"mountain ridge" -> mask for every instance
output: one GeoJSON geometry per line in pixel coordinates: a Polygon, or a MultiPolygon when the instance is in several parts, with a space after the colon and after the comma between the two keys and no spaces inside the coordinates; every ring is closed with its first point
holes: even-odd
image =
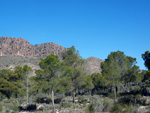
{"type": "Polygon", "coordinates": [[[50,42],[42,44],[39,44],[33,45],[26,40],[22,38],[18,38],[4,37],[0,37],[0,56],[15,55],[22,56],[33,57],[37,57],[44,58],[50,54],[59,55],[57,56],[61,57],[61,53],[66,50],[66,48],[57,44],[50,42]]]}
{"type": "MultiPolygon", "coordinates": [[[[28,63],[29,64],[33,67],[33,68],[38,69],[40,68],[35,66],[37,66],[39,61],[40,61],[40,58],[44,58],[49,55],[51,54],[58,55],[61,60],[61,53],[68,49],[64,47],[55,43],[51,42],[50,42],[39,44],[32,45],[28,40],[21,38],[4,37],[0,37],[0,63],[1,61],[0,69],[7,68],[11,68],[17,65],[21,65],[21,66],[28,63]],[[3,56],[8,56],[6,57],[1,57],[3,56]]],[[[90,57],[86,59],[85,60],[85,67],[87,71],[87,74],[91,75],[93,73],[101,73],[100,63],[104,61],[100,59],[95,57],[90,57]]]]}

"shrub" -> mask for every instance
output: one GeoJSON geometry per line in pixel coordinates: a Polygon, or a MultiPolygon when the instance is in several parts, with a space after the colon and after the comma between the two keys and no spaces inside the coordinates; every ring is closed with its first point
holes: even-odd
{"type": "Polygon", "coordinates": [[[35,103],[43,103],[50,104],[52,102],[50,98],[44,97],[37,97],[35,101],[37,102],[35,103]]]}
{"type": "Polygon", "coordinates": [[[59,97],[58,97],[55,99],[54,100],[55,103],[58,104],[61,102],[62,98],[60,95],[59,97]]]}
{"type": "Polygon", "coordinates": [[[84,96],[78,96],[78,102],[82,104],[84,104],[89,102],[88,98],[84,96]]]}
{"type": "Polygon", "coordinates": [[[61,107],[68,108],[70,108],[71,107],[73,103],[67,102],[61,102],[61,107]]]}
{"type": "MultiPolygon", "coordinates": [[[[114,99],[114,93],[110,93],[108,96],[109,98],[114,99]]],[[[116,93],[116,97],[120,97],[120,94],[118,93],[116,93]]]]}
{"type": "Polygon", "coordinates": [[[28,111],[35,111],[37,107],[36,108],[36,104],[29,104],[26,109],[28,111]]]}
{"type": "Polygon", "coordinates": [[[110,111],[112,113],[137,113],[137,107],[132,105],[133,104],[126,104],[114,103],[110,111]]]}
{"type": "Polygon", "coordinates": [[[19,111],[35,111],[37,108],[36,104],[30,104],[23,106],[19,106],[19,111]]]}
{"type": "Polygon", "coordinates": [[[5,112],[8,113],[13,112],[17,112],[19,110],[16,100],[12,99],[8,99],[10,100],[5,100],[2,102],[5,108],[5,112]]]}
{"type": "Polygon", "coordinates": [[[61,107],[68,108],[70,108],[73,104],[71,100],[71,98],[63,98],[60,103],[61,107]]]}
{"type": "Polygon", "coordinates": [[[120,104],[116,103],[114,103],[110,111],[112,112],[110,113],[121,113],[123,108],[120,104]]]}
{"type": "Polygon", "coordinates": [[[90,99],[90,103],[87,109],[87,110],[89,113],[102,112],[104,108],[104,106],[102,100],[101,101],[99,96],[94,96],[90,99]]]}
{"type": "Polygon", "coordinates": [[[135,95],[137,96],[131,95],[129,95],[121,97],[118,101],[119,103],[124,104],[129,104],[127,105],[132,104],[146,105],[146,99],[142,99],[140,94],[135,95]]]}
{"type": "Polygon", "coordinates": [[[103,111],[105,112],[109,111],[113,103],[112,102],[110,99],[107,98],[103,100],[103,104],[104,108],[103,111]]]}
{"type": "Polygon", "coordinates": [[[0,112],[2,112],[3,108],[1,107],[3,107],[1,102],[0,104],[0,112]]]}

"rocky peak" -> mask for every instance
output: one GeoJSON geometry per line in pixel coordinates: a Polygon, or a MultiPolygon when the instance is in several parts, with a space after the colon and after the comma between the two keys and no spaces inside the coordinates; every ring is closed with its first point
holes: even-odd
{"type": "Polygon", "coordinates": [[[3,37],[0,37],[0,56],[15,55],[23,56],[32,57],[41,57],[43,58],[49,55],[50,54],[54,54],[59,56],[60,57],[61,57],[61,53],[65,50],[67,49],[62,46],[58,45],[54,43],[47,43],[43,44],[35,45],[30,44],[27,40],[20,38],[3,37]]]}
{"type": "Polygon", "coordinates": [[[91,75],[93,73],[101,73],[102,69],[101,71],[101,62],[102,62],[104,61],[100,59],[95,57],[90,57],[86,59],[85,60],[85,66],[88,74],[91,75]]]}

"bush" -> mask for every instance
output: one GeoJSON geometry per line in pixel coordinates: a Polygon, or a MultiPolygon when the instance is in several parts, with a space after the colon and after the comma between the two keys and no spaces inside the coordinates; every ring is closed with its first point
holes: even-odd
{"type": "Polygon", "coordinates": [[[36,108],[36,104],[31,104],[27,106],[26,110],[29,111],[35,111],[37,107],[36,108]]]}
{"type": "Polygon", "coordinates": [[[103,100],[103,104],[104,108],[103,111],[105,112],[109,111],[113,103],[112,102],[110,99],[107,98],[103,100]]]}
{"type": "Polygon", "coordinates": [[[90,103],[87,109],[87,110],[89,113],[102,112],[104,108],[104,106],[102,100],[101,101],[99,96],[94,96],[90,99],[90,103]]]}
{"type": "Polygon", "coordinates": [[[124,104],[129,104],[134,102],[132,101],[134,101],[132,96],[123,96],[125,97],[121,97],[118,101],[119,103],[124,104]]]}
{"type": "Polygon", "coordinates": [[[111,113],[130,113],[131,111],[131,107],[128,105],[123,105],[119,103],[114,103],[114,104],[111,109],[111,111],[110,109],[111,113]]]}
{"type": "MultiPolygon", "coordinates": [[[[19,109],[17,103],[18,102],[14,99],[10,99],[8,100],[3,100],[1,103],[3,106],[4,104],[5,110],[6,113],[17,112],[19,109]]],[[[2,107],[2,106],[1,105],[1,107],[2,107]]],[[[2,110],[2,109],[1,108],[1,110],[2,110]]]]}
{"type": "Polygon", "coordinates": [[[70,108],[73,104],[71,98],[63,98],[60,103],[61,107],[68,108],[70,108]]]}
{"type": "Polygon", "coordinates": [[[129,104],[127,105],[132,104],[146,105],[146,99],[142,99],[140,94],[135,95],[137,96],[131,95],[129,95],[121,97],[118,101],[119,103],[124,104],[129,104]]]}
{"type": "Polygon", "coordinates": [[[121,112],[123,108],[120,104],[116,103],[112,106],[112,107],[110,111],[113,113],[121,113],[121,112]]]}
{"type": "MultiPolygon", "coordinates": [[[[110,93],[108,96],[109,98],[114,99],[114,93],[110,93]]],[[[121,96],[120,95],[119,93],[116,93],[116,96],[117,98],[121,96]]]]}
{"type": "Polygon", "coordinates": [[[84,104],[89,102],[88,98],[84,96],[78,96],[78,102],[82,104],[84,104]]]}
{"type": "Polygon", "coordinates": [[[58,97],[55,99],[54,100],[55,103],[58,104],[61,102],[62,98],[63,97],[58,96],[60,97],[58,97]]]}
{"type": "Polygon", "coordinates": [[[28,104],[30,105],[26,105],[22,107],[23,106],[19,106],[19,111],[35,111],[37,107],[36,104],[28,104]]]}
{"type": "Polygon", "coordinates": [[[61,107],[68,108],[70,108],[71,107],[73,103],[67,102],[61,102],[61,107]]]}
{"type": "Polygon", "coordinates": [[[110,111],[112,113],[137,113],[137,107],[132,105],[133,104],[126,104],[114,103],[110,111]]]}
{"type": "Polygon", "coordinates": [[[2,107],[2,103],[0,103],[0,112],[2,112],[3,108],[2,107]]]}
{"type": "Polygon", "coordinates": [[[49,104],[53,101],[49,98],[45,97],[37,97],[36,101],[35,99],[36,103],[44,103],[49,104]]]}

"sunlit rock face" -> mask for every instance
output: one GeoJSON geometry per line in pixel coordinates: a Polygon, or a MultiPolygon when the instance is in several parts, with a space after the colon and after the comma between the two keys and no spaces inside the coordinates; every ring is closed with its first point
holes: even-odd
{"type": "Polygon", "coordinates": [[[100,59],[95,57],[90,57],[86,59],[85,60],[85,65],[87,72],[87,74],[92,75],[90,74],[97,73],[101,73],[102,72],[101,67],[101,62],[102,62],[104,61],[100,59]]]}
{"type": "Polygon", "coordinates": [[[64,47],[54,43],[47,43],[43,44],[35,45],[30,44],[27,40],[20,38],[3,37],[0,37],[0,54],[1,56],[14,55],[22,56],[33,57],[39,57],[44,58],[49,55],[52,54],[59,55],[57,56],[61,57],[61,53],[67,49],[65,48],[64,47]]]}

